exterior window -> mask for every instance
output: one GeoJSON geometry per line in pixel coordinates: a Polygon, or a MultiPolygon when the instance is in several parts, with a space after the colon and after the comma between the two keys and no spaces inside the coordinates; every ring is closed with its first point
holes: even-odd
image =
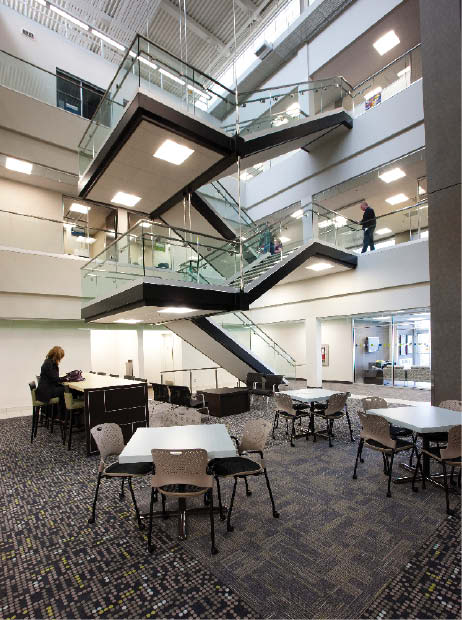
{"type": "Polygon", "coordinates": [[[56,72],[57,106],[64,110],[88,119],[92,118],[103,96],[105,91],[66,72],[57,68],[56,72]]]}

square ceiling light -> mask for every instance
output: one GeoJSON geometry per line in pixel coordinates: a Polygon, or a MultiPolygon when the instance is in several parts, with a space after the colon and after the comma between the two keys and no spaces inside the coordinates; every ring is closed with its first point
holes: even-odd
{"type": "Polygon", "coordinates": [[[381,236],[382,235],[388,234],[392,232],[391,228],[385,227],[377,230],[376,229],[376,234],[381,236]]]}
{"type": "Polygon", "coordinates": [[[192,309],[185,307],[167,307],[159,311],[159,313],[178,314],[180,314],[194,312],[194,309],[192,309]]]}
{"type": "Polygon", "coordinates": [[[163,160],[176,165],[180,165],[191,156],[190,155],[195,151],[184,145],[179,144],[170,139],[166,139],[153,155],[153,157],[163,160]]]}
{"type": "Polygon", "coordinates": [[[87,214],[91,207],[77,203],[72,203],[69,209],[70,211],[82,214],[87,214]]]}
{"type": "Polygon", "coordinates": [[[405,194],[401,193],[400,193],[385,199],[387,200],[385,201],[391,205],[395,205],[404,202],[408,200],[408,198],[405,194]]]}
{"type": "Polygon", "coordinates": [[[333,267],[333,265],[325,262],[319,262],[308,266],[306,268],[317,272],[329,269],[333,267]]]}
{"type": "Polygon", "coordinates": [[[30,175],[32,171],[33,164],[25,161],[16,159],[11,157],[6,157],[5,168],[18,172],[30,175]]]}
{"type": "Polygon", "coordinates": [[[379,173],[379,178],[387,184],[406,176],[406,173],[398,167],[397,167],[380,174],[379,173]]]}
{"type": "Polygon", "coordinates": [[[393,48],[400,43],[400,40],[396,34],[394,30],[390,30],[376,41],[373,45],[377,52],[382,56],[393,48]]]}
{"type": "Polygon", "coordinates": [[[115,323],[128,324],[135,324],[144,322],[142,320],[132,319],[119,319],[114,321],[115,323]]]}
{"type": "Polygon", "coordinates": [[[119,191],[114,196],[111,200],[112,203],[115,203],[130,207],[135,206],[141,199],[141,197],[129,194],[119,191]]]}

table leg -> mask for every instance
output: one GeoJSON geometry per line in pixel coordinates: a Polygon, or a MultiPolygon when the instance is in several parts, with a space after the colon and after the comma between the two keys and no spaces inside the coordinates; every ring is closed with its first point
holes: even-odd
{"type": "Polygon", "coordinates": [[[187,519],[186,498],[178,498],[178,536],[180,540],[185,540],[187,537],[187,519]]]}
{"type": "MultiPolygon", "coordinates": [[[[435,474],[431,475],[430,466],[430,457],[424,452],[422,460],[422,464],[423,474],[426,480],[439,487],[444,488],[444,485],[441,484],[436,480],[444,478],[443,474],[435,474]]],[[[393,482],[397,484],[412,482],[413,475],[409,476],[404,476],[396,478],[393,482]]],[[[426,435],[422,433],[423,449],[428,450],[430,445],[430,442],[426,435]]],[[[400,467],[405,470],[414,473],[415,467],[411,466],[406,463],[401,463],[400,467]]],[[[423,479],[421,475],[416,476],[416,481],[420,481],[423,479]]]]}

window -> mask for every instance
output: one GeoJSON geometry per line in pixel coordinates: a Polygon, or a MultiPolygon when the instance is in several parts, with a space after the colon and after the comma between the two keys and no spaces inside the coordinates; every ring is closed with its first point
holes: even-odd
{"type": "Polygon", "coordinates": [[[105,92],[104,90],[84,81],[77,77],[57,68],[56,72],[57,106],[64,110],[88,119],[92,118],[105,92]]]}

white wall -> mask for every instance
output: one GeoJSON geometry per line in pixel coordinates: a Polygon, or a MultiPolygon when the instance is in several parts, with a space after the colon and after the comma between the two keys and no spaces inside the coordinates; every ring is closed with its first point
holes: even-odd
{"type": "Polygon", "coordinates": [[[260,325],[261,329],[265,332],[295,360],[297,364],[303,364],[296,367],[296,377],[306,377],[306,350],[305,327],[303,322],[295,323],[283,323],[276,323],[260,325]]]}
{"type": "Polygon", "coordinates": [[[325,321],[321,322],[321,336],[322,344],[329,345],[329,361],[328,366],[322,366],[322,377],[323,381],[342,381],[353,382],[353,347],[352,320],[348,318],[335,320],[325,321]]]}
{"type": "Polygon", "coordinates": [[[137,334],[136,330],[106,330],[91,330],[91,370],[114,374],[125,375],[125,364],[130,358],[133,362],[134,375],[138,376],[139,371],[138,358],[138,347],[137,334]]]}
{"type": "Polygon", "coordinates": [[[0,340],[3,352],[0,363],[0,412],[5,408],[22,408],[30,406],[31,398],[28,383],[36,380],[36,375],[40,375],[40,369],[47,353],[55,344],[64,348],[65,356],[60,365],[60,374],[63,375],[70,370],[77,369],[87,370],[90,366],[90,330],[86,328],[67,327],[65,321],[58,321],[51,323],[12,321],[0,321],[0,340]]]}

